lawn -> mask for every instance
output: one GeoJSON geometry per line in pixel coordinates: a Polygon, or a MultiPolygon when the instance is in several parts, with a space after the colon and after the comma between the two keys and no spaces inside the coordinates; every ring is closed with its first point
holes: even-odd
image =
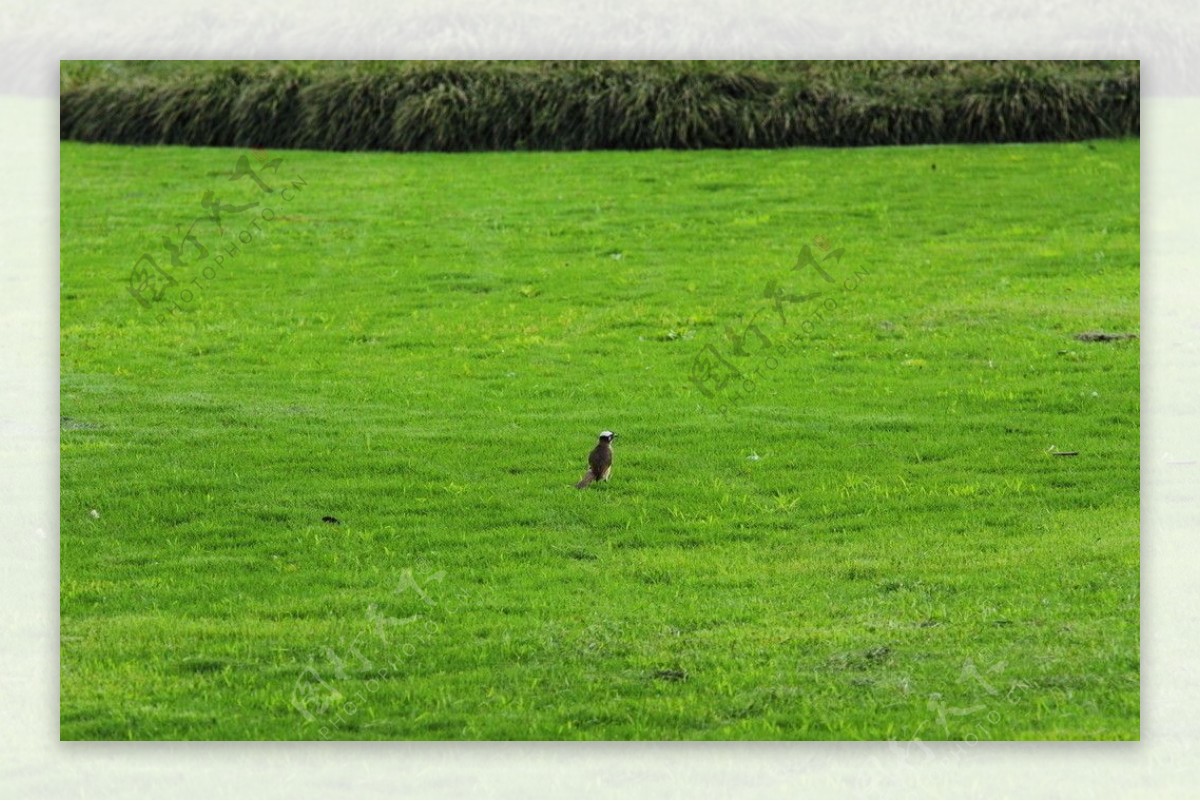
{"type": "Polygon", "coordinates": [[[61,145],[61,738],[73,739],[1135,739],[1139,737],[1139,340],[1078,341],[1079,332],[1138,333],[1139,142],[1121,142],[826,150],[433,154],[345,154],[61,145]],[[573,488],[601,429],[618,431],[612,480],[581,492],[573,488]]]}

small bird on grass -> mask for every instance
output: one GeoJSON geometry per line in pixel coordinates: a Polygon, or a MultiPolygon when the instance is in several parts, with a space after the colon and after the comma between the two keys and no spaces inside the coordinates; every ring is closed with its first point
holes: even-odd
{"type": "Polygon", "coordinates": [[[608,430],[600,432],[598,443],[588,456],[589,468],[579,482],[575,485],[577,489],[584,489],[597,480],[608,481],[613,460],[612,440],[618,435],[608,430]]]}

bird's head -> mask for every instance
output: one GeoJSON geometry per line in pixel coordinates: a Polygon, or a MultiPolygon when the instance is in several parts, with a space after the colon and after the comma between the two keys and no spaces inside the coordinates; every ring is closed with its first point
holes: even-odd
{"type": "Polygon", "coordinates": [[[600,432],[599,437],[600,442],[610,442],[618,435],[608,430],[600,432]]]}

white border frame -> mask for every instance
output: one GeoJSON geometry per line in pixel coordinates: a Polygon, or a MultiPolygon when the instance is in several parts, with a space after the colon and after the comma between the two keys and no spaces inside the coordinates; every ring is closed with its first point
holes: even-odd
{"type": "Polygon", "coordinates": [[[504,0],[258,4],[229,0],[194,0],[156,4],[70,0],[49,4],[23,1],[6,4],[0,27],[0,126],[6,184],[0,203],[6,241],[0,256],[0,502],[0,797],[295,797],[748,797],[1172,797],[1193,795],[1200,786],[1200,683],[1192,679],[1200,652],[1198,630],[1200,426],[1200,282],[1196,188],[1200,178],[1193,133],[1200,123],[1200,74],[1186,35],[1200,27],[1200,8],[1179,0],[1144,7],[1109,0],[869,2],[863,0],[759,3],[713,0],[686,7],[661,0],[544,4],[504,0]],[[1141,743],[927,744],[928,750],[878,743],[549,743],[543,744],[435,743],[59,743],[58,738],[58,175],[57,100],[58,58],[1141,58],[1143,82],[1142,483],[1142,739],[1141,743]]]}

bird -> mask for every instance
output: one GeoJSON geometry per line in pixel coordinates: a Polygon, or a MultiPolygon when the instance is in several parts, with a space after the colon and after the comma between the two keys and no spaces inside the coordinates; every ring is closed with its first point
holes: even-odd
{"type": "Polygon", "coordinates": [[[588,456],[589,468],[579,482],[575,485],[577,489],[584,489],[597,480],[607,481],[610,475],[613,458],[612,441],[617,435],[610,431],[600,431],[598,443],[588,456]]]}

